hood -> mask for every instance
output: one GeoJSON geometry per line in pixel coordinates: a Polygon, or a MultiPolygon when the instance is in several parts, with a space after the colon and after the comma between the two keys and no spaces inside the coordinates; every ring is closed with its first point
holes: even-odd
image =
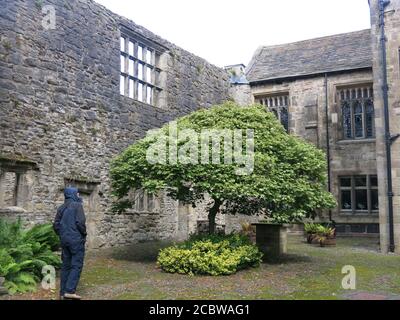
{"type": "Polygon", "coordinates": [[[72,200],[76,202],[82,202],[82,199],[78,197],[78,189],[76,188],[65,188],[64,193],[65,200],[72,200]]]}

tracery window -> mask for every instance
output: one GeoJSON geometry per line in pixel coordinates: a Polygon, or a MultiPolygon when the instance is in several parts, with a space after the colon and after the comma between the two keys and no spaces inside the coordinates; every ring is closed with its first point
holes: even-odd
{"type": "Polygon", "coordinates": [[[274,113],[284,127],[287,132],[289,131],[289,114],[288,110],[289,106],[289,94],[285,93],[287,94],[273,95],[258,97],[256,97],[256,102],[266,106],[270,111],[274,113]]]}
{"type": "Polygon", "coordinates": [[[337,96],[341,109],[343,136],[344,139],[367,139],[375,137],[374,108],[373,95],[373,90],[371,85],[366,86],[340,89],[337,91],[337,96]]]}

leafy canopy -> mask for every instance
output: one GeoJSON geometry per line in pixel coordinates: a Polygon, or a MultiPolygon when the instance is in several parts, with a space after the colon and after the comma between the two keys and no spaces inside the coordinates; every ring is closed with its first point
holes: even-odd
{"type": "MultiPolygon", "coordinates": [[[[113,192],[118,199],[113,209],[120,212],[133,205],[128,196],[130,189],[144,189],[153,194],[162,189],[167,189],[173,198],[193,205],[206,194],[221,203],[221,213],[238,213],[249,214],[264,213],[278,221],[286,222],[314,216],[317,210],[334,207],[336,202],[331,194],[326,191],[327,172],[325,154],[310,143],[287,133],[273,113],[266,111],[264,106],[258,105],[243,107],[230,102],[208,109],[203,109],[176,120],[178,130],[191,129],[199,136],[203,129],[254,129],[254,169],[250,175],[238,175],[236,171],[244,166],[236,163],[225,164],[221,157],[221,164],[185,163],[149,163],[146,158],[147,149],[168,134],[171,124],[167,125],[129,147],[111,163],[111,173],[113,192]]],[[[178,139],[178,146],[184,145],[188,138],[178,139]]],[[[211,143],[209,149],[212,154],[211,143]]]]}

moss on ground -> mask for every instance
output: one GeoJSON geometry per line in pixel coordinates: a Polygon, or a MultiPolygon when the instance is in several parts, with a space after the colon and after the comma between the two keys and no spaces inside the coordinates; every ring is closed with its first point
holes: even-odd
{"type": "MultiPolygon", "coordinates": [[[[82,276],[79,291],[86,299],[120,299],[125,300],[148,299],[281,299],[287,300],[298,299],[306,300],[313,299],[344,299],[352,292],[341,288],[341,283],[344,276],[341,272],[343,266],[352,264],[357,270],[357,291],[383,294],[389,296],[400,296],[400,256],[382,254],[378,252],[377,239],[338,239],[337,248],[323,248],[306,244],[301,237],[289,236],[288,254],[279,260],[262,264],[259,268],[244,270],[230,276],[213,277],[209,276],[191,276],[171,274],[160,271],[155,262],[158,250],[170,244],[160,242],[139,244],[125,248],[106,250],[88,256],[82,276]]],[[[39,292],[27,298],[43,298],[48,299],[50,295],[39,292]]]]}

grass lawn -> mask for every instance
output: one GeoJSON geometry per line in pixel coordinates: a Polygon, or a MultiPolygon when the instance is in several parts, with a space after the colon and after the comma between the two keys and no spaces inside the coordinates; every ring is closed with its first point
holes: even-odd
{"type": "MultiPolygon", "coordinates": [[[[146,243],[123,248],[90,253],[87,257],[78,292],[86,299],[280,299],[400,299],[400,256],[378,254],[378,239],[344,238],[338,239],[337,248],[322,248],[306,244],[301,236],[289,236],[288,255],[279,261],[264,263],[258,268],[243,271],[231,276],[212,277],[208,276],[189,276],[163,273],[155,263],[158,249],[167,245],[166,243],[146,243]],[[357,270],[357,287],[355,291],[341,289],[341,284],[344,276],[341,271],[344,265],[353,265],[357,270]]],[[[38,291],[37,293],[8,297],[4,299],[57,299],[57,292],[38,291]]]]}

